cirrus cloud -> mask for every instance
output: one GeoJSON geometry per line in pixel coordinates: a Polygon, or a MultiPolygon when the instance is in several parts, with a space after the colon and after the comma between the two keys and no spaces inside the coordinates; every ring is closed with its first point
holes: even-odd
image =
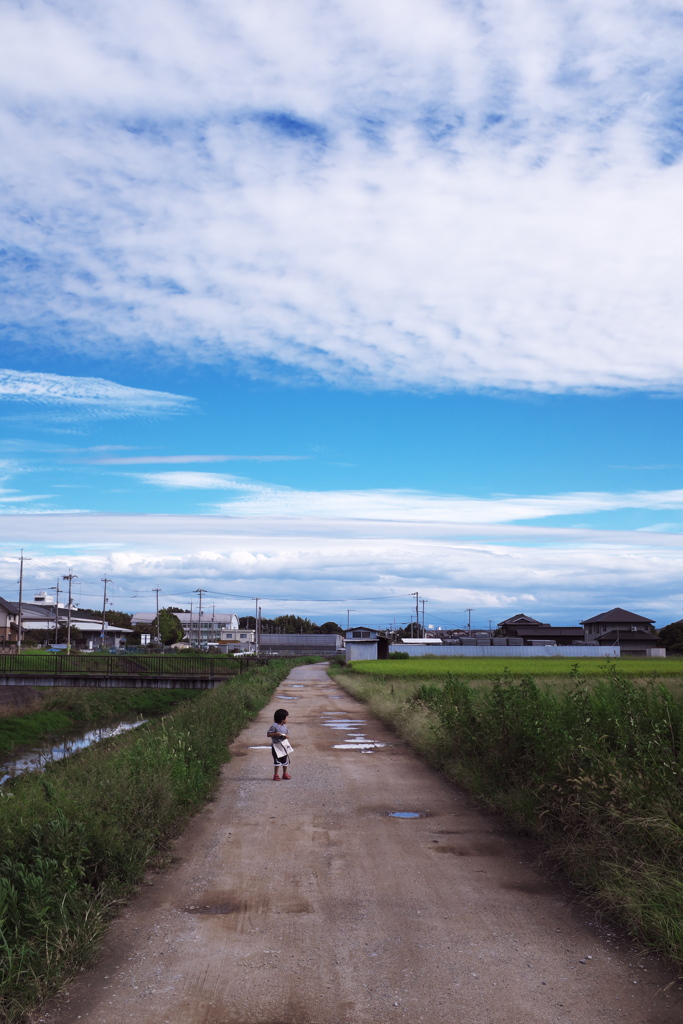
{"type": "Polygon", "coordinates": [[[57,407],[71,407],[89,415],[100,416],[155,415],[187,411],[194,400],[180,395],[126,386],[101,378],[66,376],[61,375],[10,370],[0,370],[0,395],[3,399],[57,407]]]}
{"type": "Polygon", "coordinates": [[[276,0],[256,0],[240,7],[211,0],[73,5],[16,1],[3,7],[0,124],[6,156],[3,184],[7,329],[16,340],[47,336],[70,349],[108,354],[114,337],[122,349],[158,348],[177,360],[234,361],[255,372],[276,372],[279,366],[348,386],[525,389],[548,392],[611,389],[678,390],[683,382],[683,294],[679,285],[683,238],[675,217],[681,186],[681,21],[675,5],[546,0],[467,2],[388,0],[284,5],[276,0]]]}

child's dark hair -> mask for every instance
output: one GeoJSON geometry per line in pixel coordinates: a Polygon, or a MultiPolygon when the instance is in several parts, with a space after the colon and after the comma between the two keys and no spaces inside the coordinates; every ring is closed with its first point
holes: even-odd
{"type": "Polygon", "coordinates": [[[277,709],[274,714],[274,722],[281,725],[288,716],[288,711],[284,709],[277,709]]]}

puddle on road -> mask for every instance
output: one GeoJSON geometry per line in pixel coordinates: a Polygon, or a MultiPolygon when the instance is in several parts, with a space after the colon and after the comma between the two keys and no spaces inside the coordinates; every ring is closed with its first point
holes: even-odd
{"type": "Polygon", "coordinates": [[[397,818],[406,819],[415,819],[423,817],[422,812],[406,811],[396,811],[394,812],[387,812],[389,816],[397,818]]]}
{"type": "Polygon", "coordinates": [[[298,696],[290,696],[281,694],[277,694],[278,699],[283,700],[297,700],[301,698],[298,696]]]}
{"type": "Polygon", "coordinates": [[[351,749],[366,750],[386,747],[386,743],[374,741],[369,741],[365,742],[353,742],[337,744],[333,744],[333,749],[338,749],[347,750],[351,749]]]}
{"type": "Polygon", "coordinates": [[[250,746],[246,749],[267,750],[271,749],[270,745],[252,745],[254,746],[250,746]]]}
{"type": "Polygon", "coordinates": [[[0,764],[0,786],[13,777],[29,772],[43,771],[47,765],[70,756],[80,750],[84,749],[101,741],[121,734],[146,723],[147,719],[138,719],[134,721],[122,721],[110,726],[97,728],[79,732],[67,737],[61,737],[57,742],[54,740],[32,750],[7,759],[0,764]]]}

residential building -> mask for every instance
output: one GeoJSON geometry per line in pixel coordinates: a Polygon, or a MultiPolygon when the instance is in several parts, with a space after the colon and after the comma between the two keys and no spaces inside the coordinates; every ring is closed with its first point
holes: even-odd
{"type": "Polygon", "coordinates": [[[660,647],[660,640],[655,634],[635,626],[627,629],[613,630],[605,633],[601,633],[597,642],[599,646],[619,646],[621,654],[640,655],[662,657],[666,657],[666,647],[660,647]]]}
{"type": "Polygon", "coordinates": [[[589,642],[599,642],[601,637],[613,631],[621,635],[642,630],[647,634],[654,634],[653,625],[656,621],[618,607],[582,621],[585,633],[585,639],[589,642]]]}
{"type": "MultiPolygon", "coordinates": [[[[61,603],[57,604],[52,596],[39,592],[35,597],[33,602],[21,602],[22,635],[29,631],[39,631],[44,634],[44,639],[47,644],[54,638],[55,629],[66,625],[69,619],[69,608],[61,603]]],[[[72,602],[70,619],[72,629],[79,631],[83,635],[79,645],[92,648],[100,645],[102,639],[102,620],[100,616],[80,612],[72,602]]],[[[19,613],[19,604],[0,598],[0,639],[6,644],[16,644],[19,613]]],[[[110,625],[105,618],[104,631],[104,639],[108,646],[118,646],[125,643],[125,637],[133,631],[122,627],[110,625]]]]}
{"type": "Polygon", "coordinates": [[[498,623],[498,635],[502,637],[521,639],[522,643],[526,645],[543,644],[555,644],[559,646],[564,646],[584,642],[584,629],[580,626],[551,626],[522,613],[511,617],[498,623]]]}

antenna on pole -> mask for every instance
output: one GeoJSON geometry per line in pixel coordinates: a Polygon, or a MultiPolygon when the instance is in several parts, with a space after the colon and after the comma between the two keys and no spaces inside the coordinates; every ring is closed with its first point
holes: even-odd
{"type": "Polygon", "coordinates": [[[23,594],[23,570],[24,562],[32,559],[26,558],[23,553],[23,549],[21,549],[20,557],[19,598],[19,605],[17,629],[17,653],[21,651],[22,644],[23,624],[23,612],[22,608],[23,594]]]}
{"type": "Polygon", "coordinates": [[[104,595],[102,598],[102,630],[99,636],[99,646],[104,647],[104,638],[106,635],[104,632],[106,609],[106,584],[111,583],[115,581],[106,579],[106,577],[102,577],[102,582],[104,585],[104,595]]]}

